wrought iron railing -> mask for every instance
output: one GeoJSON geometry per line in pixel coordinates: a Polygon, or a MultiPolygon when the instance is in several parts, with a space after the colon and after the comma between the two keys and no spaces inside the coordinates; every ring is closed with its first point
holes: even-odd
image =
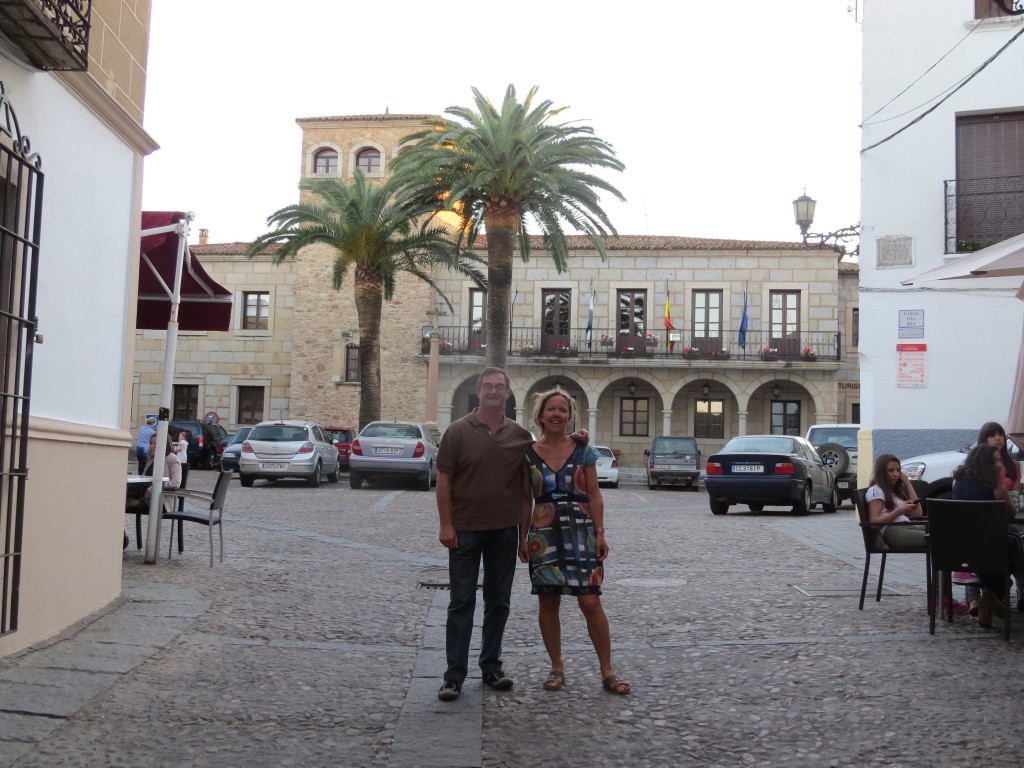
{"type": "Polygon", "coordinates": [[[88,46],[90,33],[92,0],[0,0],[0,29],[25,55],[33,65],[45,70],[65,70],[86,71],[88,64],[88,46]]]}
{"type": "MultiPolygon", "coordinates": [[[[811,362],[841,359],[842,341],[840,332],[803,332],[781,335],[769,331],[747,330],[741,346],[739,330],[724,331],[718,336],[699,335],[686,328],[674,330],[663,329],[640,335],[633,335],[610,329],[593,329],[590,333],[584,328],[569,329],[565,334],[546,334],[541,328],[517,327],[511,329],[508,353],[510,357],[529,357],[540,356],[585,358],[589,357],[648,358],[700,361],[796,361],[811,362]]],[[[464,328],[440,327],[436,329],[440,354],[485,355],[487,341],[483,335],[471,332],[464,328]]],[[[421,350],[425,354],[429,351],[430,329],[426,328],[421,350]]]]}
{"type": "Polygon", "coordinates": [[[974,179],[945,180],[945,253],[971,252],[1020,234],[1024,232],[1024,176],[1017,175],[974,179]]]}

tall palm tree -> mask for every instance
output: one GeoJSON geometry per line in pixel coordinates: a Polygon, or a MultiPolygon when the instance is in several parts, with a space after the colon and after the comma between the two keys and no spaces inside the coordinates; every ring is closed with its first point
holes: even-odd
{"type": "Polygon", "coordinates": [[[456,248],[448,228],[435,224],[428,211],[415,206],[394,204],[394,183],[372,184],[357,170],[353,182],[348,184],[338,179],[303,179],[299,187],[320,199],[316,202],[302,202],[282,208],[268,217],[267,222],[271,230],[251,243],[245,252],[248,259],[264,252],[270,253],[276,265],[308,246],[320,243],[334,249],[333,287],[339,290],[350,271],[354,273],[353,284],[359,332],[360,397],[359,427],[381,417],[380,333],[382,302],[393,299],[397,277],[402,273],[411,274],[432,286],[451,308],[451,304],[431,277],[433,267],[441,265],[468,277],[480,286],[485,285],[484,277],[476,265],[480,261],[456,248]]]}
{"type": "Polygon", "coordinates": [[[559,271],[566,269],[568,253],[563,224],[589,236],[603,259],[606,255],[601,236],[616,232],[599,203],[599,190],[625,200],[612,184],[584,170],[590,168],[623,169],[610,144],[595,136],[590,126],[554,121],[563,108],[553,109],[550,100],[534,104],[535,86],[521,104],[517,99],[515,88],[509,84],[500,112],[474,87],[475,109],[454,106],[445,111],[455,119],[440,117],[427,122],[428,128],[405,139],[413,143],[401,152],[393,166],[393,179],[401,186],[400,197],[412,206],[428,205],[457,212],[462,218],[459,240],[471,247],[482,225],[487,237],[488,286],[486,364],[504,368],[508,349],[513,255],[517,244],[524,261],[531,253],[526,227],[528,219],[539,229],[559,271]]]}

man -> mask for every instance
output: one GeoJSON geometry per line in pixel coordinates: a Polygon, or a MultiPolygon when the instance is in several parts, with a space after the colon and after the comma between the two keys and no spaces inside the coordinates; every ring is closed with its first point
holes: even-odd
{"type": "Polygon", "coordinates": [[[447,669],[437,698],[445,702],[458,699],[467,673],[476,597],[477,580],[482,559],[484,612],[479,663],[485,684],[496,690],[511,690],[514,681],[503,673],[501,659],[502,636],[508,616],[518,549],[518,527],[521,516],[521,466],[526,447],[534,441],[531,432],[503,415],[510,392],[510,378],[501,368],[486,368],[479,377],[476,390],[480,407],[447,427],[439,449],[436,497],[440,520],[439,542],[449,549],[450,595],[446,628],[447,669]]]}
{"type": "Polygon", "coordinates": [[[148,416],[144,425],[140,427],[136,444],[136,453],[138,464],[138,473],[142,476],[148,458],[150,442],[150,438],[156,433],[156,425],[157,421],[155,417],[148,416]]]}

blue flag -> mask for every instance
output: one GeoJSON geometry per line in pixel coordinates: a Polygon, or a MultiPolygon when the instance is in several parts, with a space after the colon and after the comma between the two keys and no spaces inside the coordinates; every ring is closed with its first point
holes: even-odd
{"type": "Polygon", "coordinates": [[[741,348],[745,350],[746,335],[748,328],[747,296],[748,295],[744,291],[744,297],[743,312],[738,337],[738,343],[741,348]]]}

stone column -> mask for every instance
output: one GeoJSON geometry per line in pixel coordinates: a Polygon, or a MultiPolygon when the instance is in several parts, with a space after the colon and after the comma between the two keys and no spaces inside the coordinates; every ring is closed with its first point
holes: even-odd
{"type": "Polygon", "coordinates": [[[663,410],[662,414],[663,420],[663,426],[661,434],[666,435],[673,435],[671,422],[672,412],[671,410],[663,410]]]}
{"type": "Polygon", "coordinates": [[[738,417],[738,435],[747,435],[747,421],[748,411],[738,411],[737,415],[738,417]]]}
{"type": "Polygon", "coordinates": [[[596,408],[588,408],[588,424],[587,428],[590,433],[590,442],[592,443],[596,442],[597,436],[596,431],[596,427],[599,410],[596,408]]]}
{"type": "Polygon", "coordinates": [[[438,427],[441,428],[447,427],[451,422],[452,406],[447,404],[438,404],[438,427]]]}

